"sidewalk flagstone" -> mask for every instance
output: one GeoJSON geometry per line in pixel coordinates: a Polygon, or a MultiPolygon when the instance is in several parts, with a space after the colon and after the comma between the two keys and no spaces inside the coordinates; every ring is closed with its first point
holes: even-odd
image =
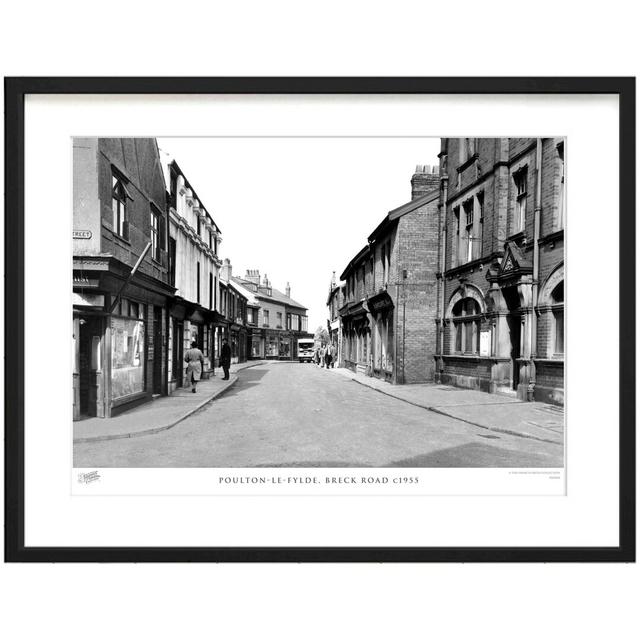
{"type": "Polygon", "coordinates": [[[564,441],[564,411],[562,407],[536,402],[524,402],[512,397],[432,383],[409,385],[393,385],[380,379],[358,374],[344,368],[333,368],[330,372],[339,374],[394,398],[490,430],[561,445],[564,441]]]}
{"type": "Polygon", "coordinates": [[[171,428],[222,394],[238,380],[237,371],[262,364],[265,361],[251,361],[230,366],[230,380],[222,380],[222,369],[217,369],[216,375],[199,382],[195,394],[189,390],[180,388],[170,395],[157,398],[112,418],[88,418],[73,423],[73,442],[78,443],[132,437],[151,434],[171,428]]]}

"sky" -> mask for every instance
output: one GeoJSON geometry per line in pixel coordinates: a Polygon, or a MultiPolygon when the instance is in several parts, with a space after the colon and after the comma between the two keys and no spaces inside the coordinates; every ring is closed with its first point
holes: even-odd
{"type": "Polygon", "coordinates": [[[325,326],[328,317],[326,303],[333,270],[338,278],[350,260],[367,242],[368,236],[388,212],[412,199],[410,181],[417,165],[438,165],[439,138],[412,137],[374,138],[290,137],[204,138],[158,138],[159,150],[175,159],[223,234],[218,257],[231,260],[233,275],[243,277],[247,269],[259,269],[261,277],[266,273],[273,287],[283,291],[289,281],[293,299],[308,308],[308,328],[313,332],[320,325],[325,326]]]}

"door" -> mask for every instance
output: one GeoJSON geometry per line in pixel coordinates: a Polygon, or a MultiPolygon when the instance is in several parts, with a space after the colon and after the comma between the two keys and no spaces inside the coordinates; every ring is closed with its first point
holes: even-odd
{"type": "Polygon", "coordinates": [[[103,328],[102,318],[93,316],[84,316],[79,319],[79,412],[81,416],[102,416],[103,412],[101,406],[102,400],[102,373],[101,352],[103,328]]]}
{"type": "Polygon", "coordinates": [[[181,387],[183,383],[183,374],[184,370],[183,361],[183,323],[174,318],[173,319],[173,334],[172,357],[172,369],[176,387],[181,387]]]}

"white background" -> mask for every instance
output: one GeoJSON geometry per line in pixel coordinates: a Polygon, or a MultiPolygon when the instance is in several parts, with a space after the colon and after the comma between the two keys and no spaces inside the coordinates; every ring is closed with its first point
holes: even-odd
{"type": "MultiPolygon", "coordinates": [[[[140,637],[300,638],[361,637],[601,638],[630,636],[637,627],[638,571],[636,566],[367,565],[313,566],[136,566],[2,566],[2,622],[11,637],[85,638],[140,637]]],[[[519,12],[512,3],[457,3],[454,12],[448,4],[389,3],[325,3],[305,9],[298,3],[266,3],[194,13],[201,3],[154,3],[153,9],[131,3],[88,4],[84,3],[24,3],[3,10],[4,32],[1,41],[4,74],[12,75],[527,75],[628,75],[638,73],[636,25],[625,3],[582,3],[579,14],[570,3],[540,2],[519,12]]],[[[591,167],[596,175],[610,159],[594,156],[591,167]]]]}

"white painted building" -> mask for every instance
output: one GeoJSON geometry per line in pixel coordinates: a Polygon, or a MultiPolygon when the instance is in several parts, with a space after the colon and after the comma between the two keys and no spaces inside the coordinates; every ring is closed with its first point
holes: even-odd
{"type": "Polygon", "coordinates": [[[170,311],[171,319],[168,340],[169,361],[168,366],[170,392],[182,386],[185,366],[183,355],[194,340],[205,356],[205,377],[211,374],[215,364],[217,343],[216,336],[220,323],[218,292],[219,272],[222,263],[218,257],[218,251],[221,240],[221,231],[174,159],[165,163],[165,176],[169,191],[169,281],[176,289],[174,302],[170,311]]]}

